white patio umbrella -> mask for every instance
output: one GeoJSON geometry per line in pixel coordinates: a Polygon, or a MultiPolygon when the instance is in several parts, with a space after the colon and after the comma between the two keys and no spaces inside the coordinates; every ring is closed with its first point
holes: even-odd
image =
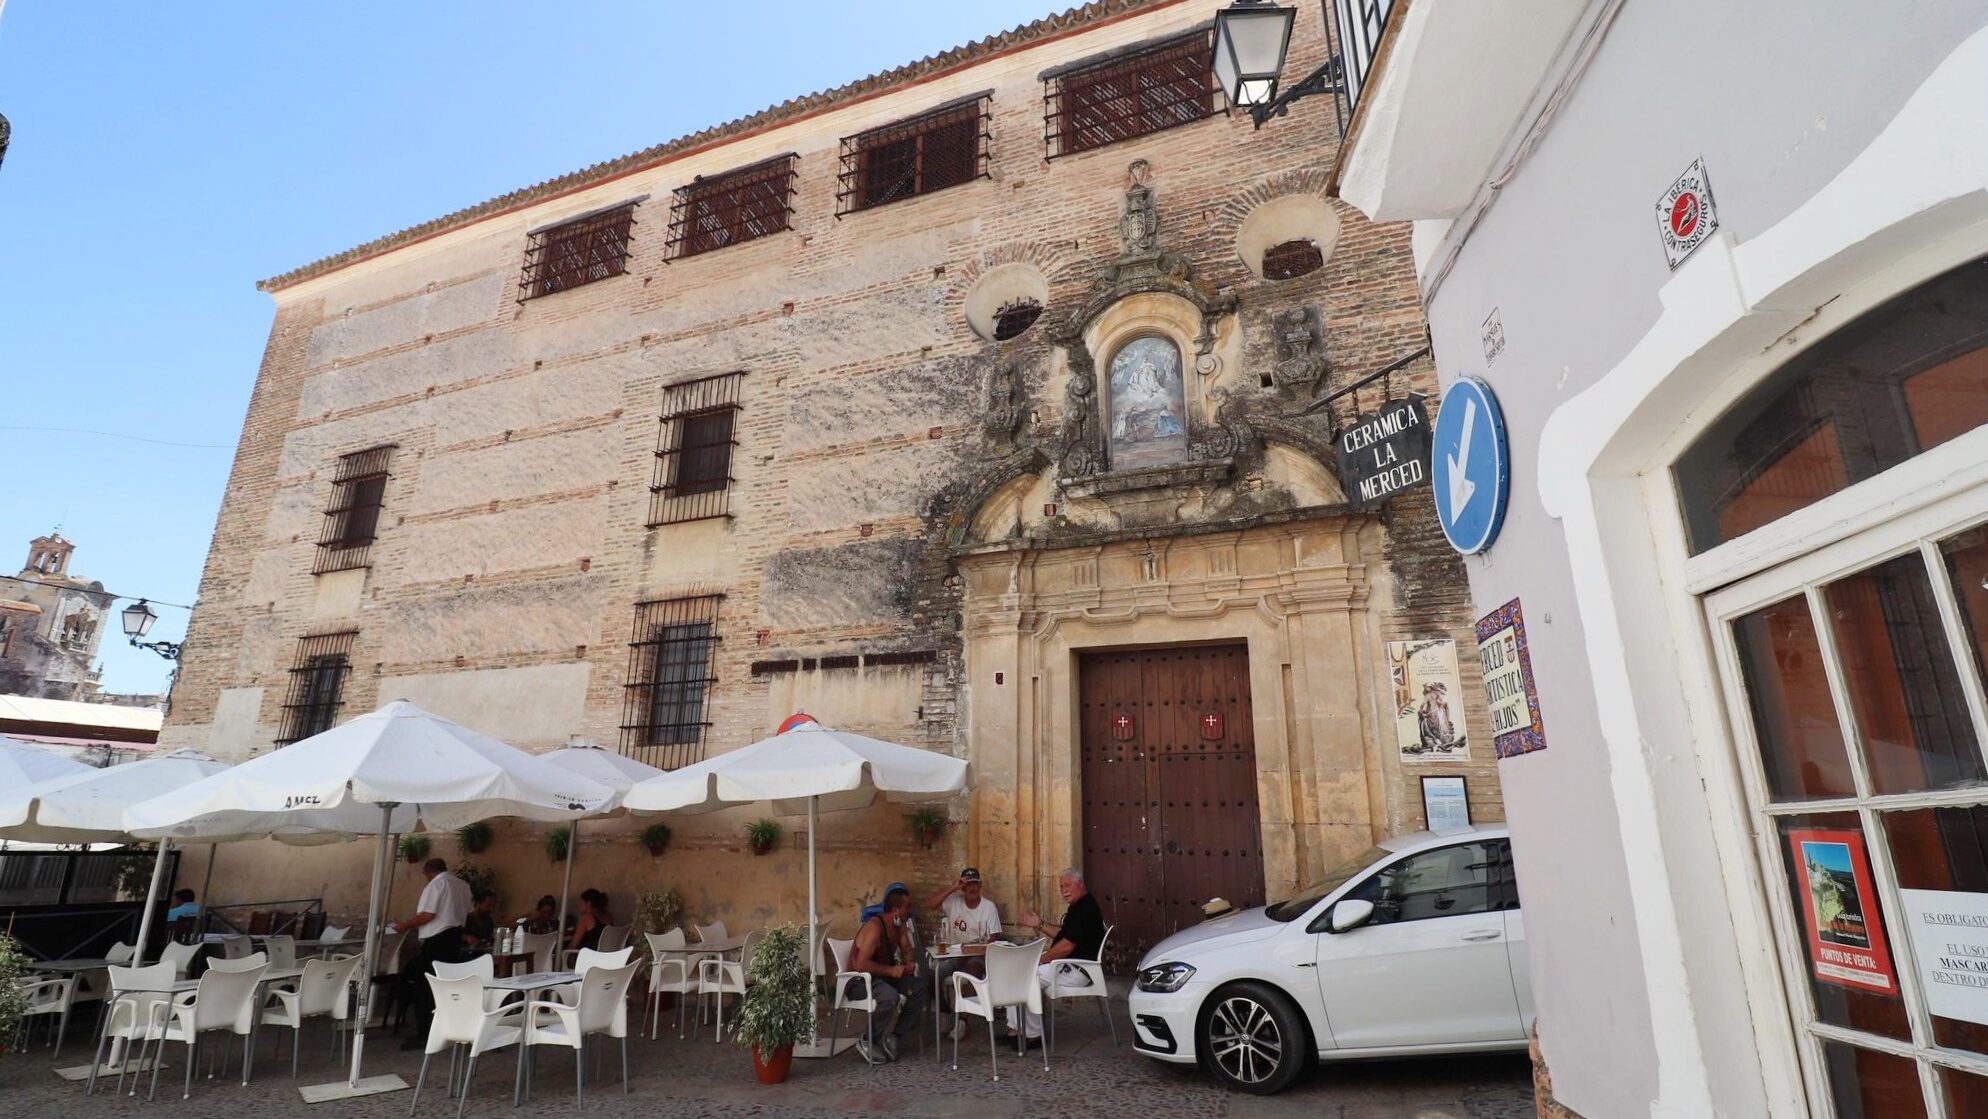
{"type": "MultiPolygon", "coordinates": [[[[695,814],[758,801],[771,801],[776,813],[808,815],[809,962],[811,978],[819,976],[816,830],[818,811],[865,808],[881,794],[890,800],[910,803],[946,799],[966,789],[969,766],[963,759],[826,728],[808,716],[796,715],[781,733],[719,756],[635,784],[621,801],[630,812],[695,814]]],[[[811,1040],[808,1055],[824,1055],[811,1040]]]]}
{"type": "MultiPolygon", "coordinates": [[[[434,828],[455,828],[490,816],[515,816],[546,821],[569,820],[598,811],[613,796],[609,788],[399,699],[377,710],[132,808],[125,819],[136,835],[194,837],[262,830],[272,832],[301,823],[316,827],[337,811],[357,808],[374,819],[352,830],[377,835],[362,974],[371,976],[381,923],[381,884],[390,858],[389,837],[423,822],[434,828]]],[[[398,1076],[361,1078],[364,1026],[371,1009],[371,984],[363,987],[348,1081],[302,1088],[306,1103],[368,1095],[408,1087],[398,1076]]]]}
{"type": "MultiPolygon", "coordinates": [[[[635,783],[662,774],[663,770],[611,751],[588,739],[574,739],[568,748],[539,755],[541,760],[598,782],[612,789],[615,795],[603,809],[603,813],[619,806],[623,794],[635,783]]],[[[564,935],[568,903],[571,895],[572,867],[577,858],[578,840],[578,819],[569,824],[566,858],[556,926],[559,935],[564,935]]]]}
{"type": "Polygon", "coordinates": [[[54,753],[0,734],[0,836],[4,836],[4,830],[27,823],[35,809],[36,797],[41,787],[65,777],[74,777],[92,771],[91,767],[54,753]]]}

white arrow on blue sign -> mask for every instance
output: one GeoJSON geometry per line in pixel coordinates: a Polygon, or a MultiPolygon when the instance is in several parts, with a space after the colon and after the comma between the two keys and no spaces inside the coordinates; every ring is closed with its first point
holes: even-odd
{"type": "Polygon", "coordinates": [[[1509,455],[1502,413],[1488,384],[1474,377],[1462,377],[1443,394],[1433,433],[1431,449],[1431,474],[1439,522],[1448,540],[1461,554],[1473,555],[1492,545],[1502,525],[1509,491],[1509,455]]]}

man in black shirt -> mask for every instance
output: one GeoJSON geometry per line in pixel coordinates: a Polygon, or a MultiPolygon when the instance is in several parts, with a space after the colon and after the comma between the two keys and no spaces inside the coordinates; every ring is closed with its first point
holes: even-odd
{"type": "MultiPolygon", "coordinates": [[[[1021,925],[1054,938],[1044,952],[1038,972],[1039,980],[1046,988],[1054,974],[1060,987],[1089,986],[1089,979],[1080,969],[1064,967],[1056,962],[1064,959],[1097,960],[1105,937],[1105,927],[1101,912],[1094,898],[1089,896],[1081,870],[1066,867],[1059,878],[1059,891],[1068,906],[1062,924],[1046,923],[1035,913],[1023,913],[1021,925]]],[[[1039,1015],[1017,1008],[1009,1008],[1007,1015],[1011,1032],[1022,1031],[1031,1043],[1040,1038],[1042,1027],[1039,1015]]]]}

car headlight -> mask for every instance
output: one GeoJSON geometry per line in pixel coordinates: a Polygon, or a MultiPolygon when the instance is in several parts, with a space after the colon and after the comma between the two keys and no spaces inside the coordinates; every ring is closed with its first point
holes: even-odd
{"type": "Polygon", "coordinates": [[[1176,991],[1195,974],[1196,969],[1191,965],[1180,962],[1166,962],[1146,968],[1139,972],[1136,983],[1138,990],[1154,993],[1170,993],[1176,991]]]}

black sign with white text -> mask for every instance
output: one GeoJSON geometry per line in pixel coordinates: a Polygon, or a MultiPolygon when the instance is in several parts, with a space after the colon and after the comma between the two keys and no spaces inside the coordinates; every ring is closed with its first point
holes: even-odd
{"type": "Polygon", "coordinates": [[[1356,506],[1373,506],[1427,480],[1430,439],[1429,423],[1422,395],[1412,395],[1408,398],[1386,402],[1376,413],[1362,416],[1337,434],[1340,474],[1348,502],[1356,506]]]}

